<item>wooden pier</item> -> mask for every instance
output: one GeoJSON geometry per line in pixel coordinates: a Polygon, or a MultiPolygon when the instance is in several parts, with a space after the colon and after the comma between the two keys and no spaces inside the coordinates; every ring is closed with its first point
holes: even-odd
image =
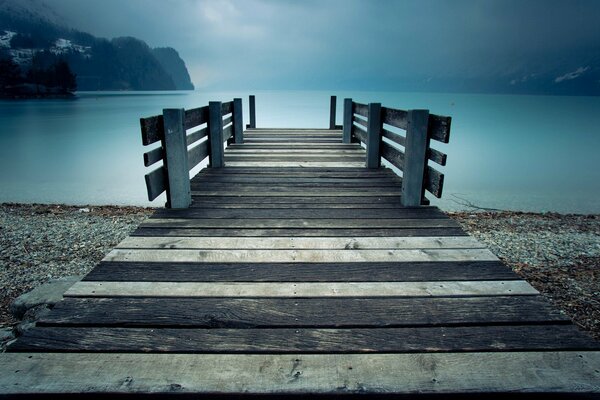
{"type": "Polygon", "coordinates": [[[163,115],[142,120],[144,144],[163,143],[145,154],[146,165],[164,162],[146,177],[150,199],[167,190],[168,207],[159,209],[66,294],[63,301],[0,355],[0,395],[137,395],[231,397],[249,395],[392,396],[522,396],[597,398],[600,394],[600,344],[583,333],[480,243],[436,207],[426,205],[425,190],[440,196],[444,176],[427,165],[430,160],[445,165],[446,155],[428,145],[437,138],[447,142],[450,120],[424,111],[408,112],[346,101],[343,130],[335,124],[335,110],[329,129],[255,129],[255,117],[242,133],[241,100],[193,110],[166,110],[163,115]],[[180,177],[208,156],[211,164],[189,181],[180,177]],[[382,158],[405,173],[402,179],[389,168],[379,167],[382,158]]]}

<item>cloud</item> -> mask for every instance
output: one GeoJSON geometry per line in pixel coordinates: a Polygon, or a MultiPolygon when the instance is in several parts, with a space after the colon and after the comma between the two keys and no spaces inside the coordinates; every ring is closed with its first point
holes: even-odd
{"type": "Polygon", "coordinates": [[[555,78],[554,82],[557,83],[564,82],[562,81],[572,80],[577,78],[590,69],[590,68],[591,67],[588,66],[584,67],[580,67],[576,69],[576,70],[555,78]]]}

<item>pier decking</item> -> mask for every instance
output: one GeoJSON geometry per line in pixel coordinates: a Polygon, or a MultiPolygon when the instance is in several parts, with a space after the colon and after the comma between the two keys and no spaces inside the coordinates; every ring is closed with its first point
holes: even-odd
{"type": "Polygon", "coordinates": [[[365,151],[358,143],[343,143],[341,130],[270,130],[250,129],[244,132],[244,144],[230,144],[224,152],[224,168],[206,168],[191,180],[191,207],[183,209],[160,209],[105,257],[86,277],[65,293],[65,299],[0,356],[0,394],[177,394],[228,395],[260,394],[381,395],[544,393],[593,396],[600,392],[600,344],[584,334],[481,244],[435,206],[408,207],[401,204],[401,179],[388,168],[365,169],[365,151]]]}

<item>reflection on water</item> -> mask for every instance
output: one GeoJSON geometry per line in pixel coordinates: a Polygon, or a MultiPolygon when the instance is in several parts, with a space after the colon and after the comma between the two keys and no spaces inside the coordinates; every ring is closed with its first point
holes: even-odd
{"type": "MultiPolygon", "coordinates": [[[[456,194],[484,207],[507,208],[518,210],[600,213],[600,171],[596,162],[600,141],[600,98],[375,92],[340,92],[256,91],[258,127],[328,127],[330,94],[338,95],[338,123],[341,123],[343,98],[350,97],[359,102],[378,102],[396,108],[429,108],[432,113],[453,116],[450,144],[433,144],[439,149],[448,153],[444,199],[440,204],[444,208],[459,208],[451,195],[456,194]]],[[[247,93],[163,92],[81,92],[77,100],[0,101],[0,201],[35,202],[57,202],[75,204],[147,204],[143,175],[147,172],[142,163],[143,146],[140,139],[139,118],[160,113],[163,108],[177,107],[190,108],[206,105],[209,100],[226,101],[238,96],[244,99],[244,118],[247,122],[247,93]]],[[[165,200],[160,198],[151,204],[161,205],[165,200]]]]}

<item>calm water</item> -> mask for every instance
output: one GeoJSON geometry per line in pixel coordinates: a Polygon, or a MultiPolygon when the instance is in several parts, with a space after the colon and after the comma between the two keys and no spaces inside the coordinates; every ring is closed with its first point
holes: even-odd
{"type": "MultiPolygon", "coordinates": [[[[459,209],[455,195],[481,206],[516,210],[600,213],[600,171],[597,154],[600,147],[600,97],[566,97],[370,92],[305,92],[291,91],[257,92],[257,126],[262,127],[328,127],[329,95],[338,95],[338,123],[342,123],[342,98],[350,97],[360,102],[378,102],[396,108],[428,108],[434,113],[453,116],[450,145],[438,144],[437,148],[448,153],[444,199],[436,203],[446,209],[459,209]]],[[[146,198],[141,142],[138,117],[158,114],[165,107],[191,108],[207,104],[209,100],[229,101],[234,97],[243,97],[245,116],[247,122],[247,93],[166,92],[100,93],[80,93],[78,100],[0,101],[0,202],[43,202],[77,204],[108,204],[163,205],[164,197],[149,203],[146,198]]]]}

